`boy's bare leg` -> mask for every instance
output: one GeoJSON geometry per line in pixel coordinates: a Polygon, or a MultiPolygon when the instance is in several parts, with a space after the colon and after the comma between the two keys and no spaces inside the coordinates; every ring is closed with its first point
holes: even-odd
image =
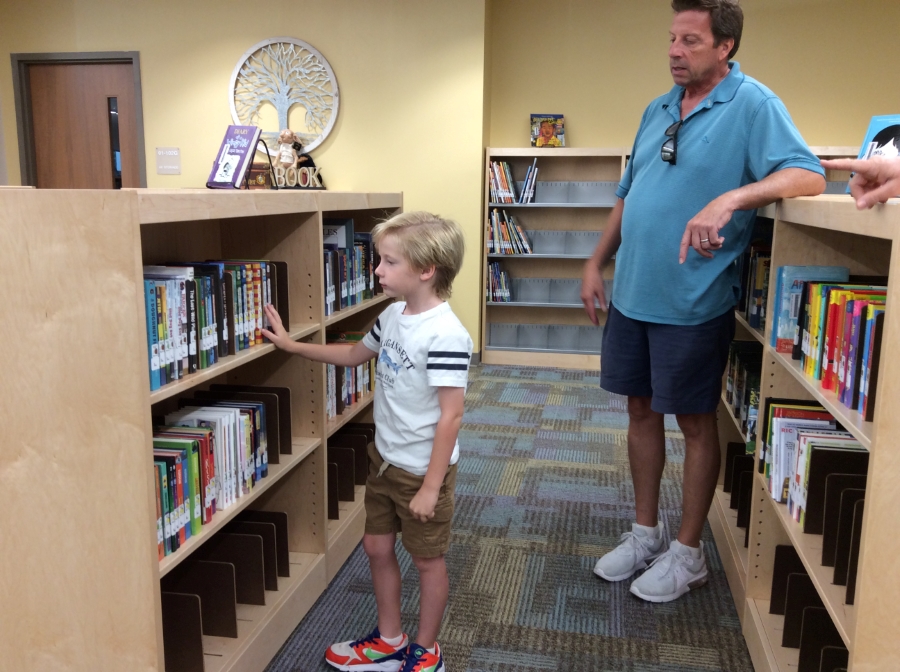
{"type": "Polygon", "coordinates": [[[449,595],[449,580],[444,555],[433,558],[424,558],[413,556],[413,560],[420,574],[420,607],[419,626],[415,642],[428,649],[433,648],[439,631],[449,595]]]}
{"type": "Polygon", "coordinates": [[[369,560],[378,614],[378,627],[382,637],[393,638],[401,636],[402,632],[401,617],[401,573],[395,551],[396,533],[380,535],[364,534],[363,545],[369,560]]]}
{"type": "Polygon", "coordinates": [[[629,458],[635,494],[636,520],[638,524],[652,528],[658,524],[659,496],[660,485],[665,463],[665,448],[664,415],[653,411],[650,406],[651,397],[628,397],[629,424],[627,437],[629,458]]]}

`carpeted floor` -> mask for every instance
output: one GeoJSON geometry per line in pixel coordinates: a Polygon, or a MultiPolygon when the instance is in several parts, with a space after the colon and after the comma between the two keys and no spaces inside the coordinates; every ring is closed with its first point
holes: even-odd
{"type": "MultiPolygon", "coordinates": [[[[630,580],[610,585],[591,572],[595,559],[616,545],[633,520],[633,495],[627,459],[625,399],[599,390],[597,373],[533,368],[473,366],[460,441],[462,450],[456,495],[454,530],[448,560],[452,592],[440,637],[448,672],[578,672],[627,671],[636,672],[753,671],[726,579],[708,525],[703,535],[711,577],[708,585],[668,604],[648,604],[628,593],[630,580]]],[[[377,622],[366,557],[360,546],[271,663],[266,672],[309,672],[332,669],[322,659],[329,643],[366,635],[377,622]]],[[[684,443],[672,418],[667,418],[667,465],[661,490],[661,513],[670,530],[678,530],[684,443]]],[[[404,627],[414,635],[418,608],[418,575],[409,557],[397,543],[404,580],[403,605],[404,627]]]]}

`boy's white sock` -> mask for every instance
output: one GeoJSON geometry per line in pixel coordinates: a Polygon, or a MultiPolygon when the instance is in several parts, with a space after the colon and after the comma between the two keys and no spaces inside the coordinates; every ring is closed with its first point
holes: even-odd
{"type": "Polygon", "coordinates": [[[394,648],[398,648],[402,644],[403,644],[406,637],[402,632],[398,637],[392,638],[382,636],[381,639],[394,648]]]}

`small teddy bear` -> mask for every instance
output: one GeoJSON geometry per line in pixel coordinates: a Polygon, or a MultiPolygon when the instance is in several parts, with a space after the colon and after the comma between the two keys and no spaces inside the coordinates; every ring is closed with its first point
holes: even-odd
{"type": "Polygon", "coordinates": [[[296,139],[294,133],[289,129],[285,129],[280,132],[279,136],[278,163],[285,169],[296,167],[298,156],[296,151],[293,146],[296,139]]]}

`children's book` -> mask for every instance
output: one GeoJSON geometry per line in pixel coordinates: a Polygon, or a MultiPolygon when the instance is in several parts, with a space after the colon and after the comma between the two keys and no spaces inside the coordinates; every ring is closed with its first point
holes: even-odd
{"type": "Polygon", "coordinates": [[[895,159],[900,157],[900,114],[873,116],[860,150],[859,158],[866,159],[880,156],[895,159]]]}
{"type": "Polygon", "coordinates": [[[207,188],[234,189],[239,188],[256,152],[261,132],[260,127],[229,125],[213,165],[207,183],[207,188]]]}
{"type": "Polygon", "coordinates": [[[802,285],[802,281],[848,281],[850,268],[837,266],[783,266],[778,269],[776,280],[775,306],[773,312],[774,324],[771,334],[771,344],[777,352],[788,353],[792,352],[798,326],[802,285]]]}
{"type": "Polygon", "coordinates": [[[531,145],[535,147],[565,147],[565,124],[564,115],[560,114],[531,114],[531,145]]]}
{"type": "MultiPolygon", "coordinates": [[[[900,159],[900,113],[891,115],[877,115],[872,117],[864,140],[861,146],[858,159],[866,159],[881,157],[891,159],[900,159]]],[[[845,193],[850,193],[849,182],[845,193]]]]}

